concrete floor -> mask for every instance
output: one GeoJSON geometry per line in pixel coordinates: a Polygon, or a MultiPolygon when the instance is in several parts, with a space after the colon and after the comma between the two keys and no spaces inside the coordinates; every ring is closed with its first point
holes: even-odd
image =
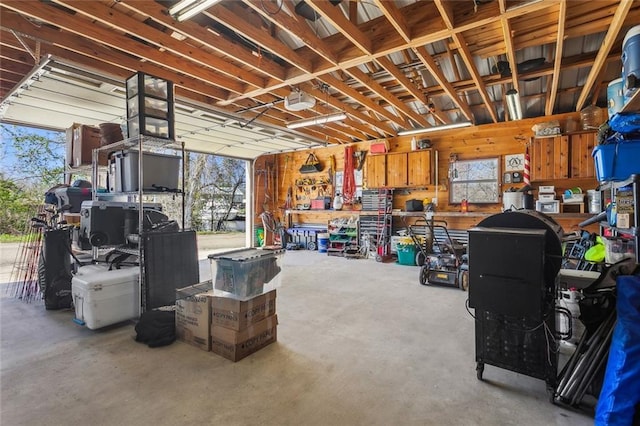
{"type": "MultiPolygon", "coordinates": [[[[73,324],[71,312],[45,311],[42,306],[4,297],[0,299],[1,317],[0,376],[1,382],[0,423],[4,425],[173,425],[178,424],[279,425],[592,425],[591,418],[549,404],[544,382],[487,365],[482,383],[476,379],[474,356],[474,321],[464,309],[467,294],[454,288],[419,286],[417,267],[331,257],[314,252],[286,252],[277,302],[278,341],[236,364],[178,341],[165,348],[151,349],[134,341],[133,323],[95,332],[73,324]]],[[[203,272],[208,271],[208,262],[203,261],[203,272]]]]}

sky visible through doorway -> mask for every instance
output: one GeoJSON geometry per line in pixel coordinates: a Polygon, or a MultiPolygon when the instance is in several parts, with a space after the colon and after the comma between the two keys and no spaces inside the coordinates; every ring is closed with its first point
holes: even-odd
{"type": "MultiPolygon", "coordinates": [[[[58,132],[22,126],[15,126],[3,123],[1,123],[2,129],[0,133],[0,172],[7,178],[16,181],[31,177],[22,169],[19,159],[16,154],[15,143],[10,134],[6,129],[11,129],[13,132],[23,134],[28,133],[43,137],[52,140],[57,140],[64,136],[63,132],[58,132]]],[[[51,167],[62,165],[64,161],[64,154],[65,146],[62,144],[54,146],[55,152],[55,156],[51,158],[50,163],[51,167]]]]}

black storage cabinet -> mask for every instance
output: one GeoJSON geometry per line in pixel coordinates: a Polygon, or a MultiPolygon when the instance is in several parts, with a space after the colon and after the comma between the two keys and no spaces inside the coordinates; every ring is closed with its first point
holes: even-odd
{"type": "Polygon", "coordinates": [[[561,250],[561,228],[546,216],[533,212],[523,211],[504,213],[490,217],[469,231],[469,306],[475,309],[476,358],[478,379],[482,380],[485,363],[491,365],[544,380],[551,396],[556,387],[558,358],[555,343],[555,277],[559,269],[561,250]]]}

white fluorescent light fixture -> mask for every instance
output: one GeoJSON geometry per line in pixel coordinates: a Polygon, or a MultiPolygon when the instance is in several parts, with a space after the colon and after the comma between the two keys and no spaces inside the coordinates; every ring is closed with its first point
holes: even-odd
{"type": "Polygon", "coordinates": [[[509,115],[512,120],[519,120],[523,118],[522,108],[521,107],[520,98],[518,93],[515,89],[511,89],[506,92],[506,99],[509,115]]]}
{"type": "Polygon", "coordinates": [[[294,122],[288,123],[286,128],[293,129],[315,125],[319,125],[338,121],[346,119],[347,117],[345,113],[335,113],[337,114],[326,115],[294,122]]]}
{"type": "Polygon", "coordinates": [[[464,122],[454,123],[438,126],[406,130],[398,132],[398,136],[406,136],[430,132],[459,128],[471,126],[473,124],[468,121],[464,122]]]}
{"type": "Polygon", "coordinates": [[[182,0],[167,10],[170,15],[174,17],[177,21],[181,22],[187,20],[206,9],[217,3],[222,0],[182,0]]]}

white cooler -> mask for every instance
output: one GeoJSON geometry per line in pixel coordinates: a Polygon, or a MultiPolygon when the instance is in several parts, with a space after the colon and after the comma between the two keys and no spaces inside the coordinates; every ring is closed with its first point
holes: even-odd
{"type": "Polygon", "coordinates": [[[139,267],[127,267],[109,271],[107,265],[92,265],[80,268],[79,272],[72,280],[72,291],[75,308],[75,322],[86,325],[90,329],[96,329],[120,322],[139,317],[140,306],[139,287],[139,267]]]}

